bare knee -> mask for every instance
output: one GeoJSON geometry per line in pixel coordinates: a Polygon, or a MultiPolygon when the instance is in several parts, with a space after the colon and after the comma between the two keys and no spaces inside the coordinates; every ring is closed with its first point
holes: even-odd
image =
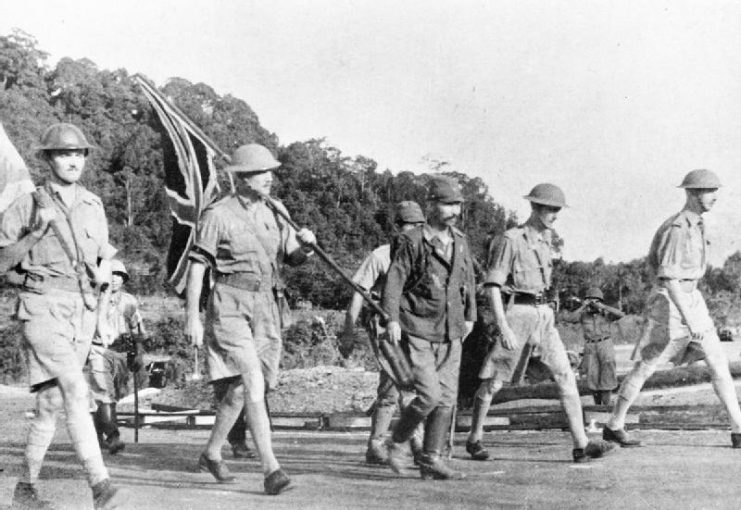
{"type": "Polygon", "coordinates": [[[562,397],[575,396],[578,398],[578,390],[574,373],[570,369],[552,373],[553,377],[559,389],[560,394],[562,397]]]}
{"type": "Polygon", "coordinates": [[[40,391],[37,396],[37,412],[41,415],[53,416],[63,407],[63,398],[60,389],[56,386],[50,386],[40,391]]]}
{"type": "Polygon", "coordinates": [[[503,385],[503,381],[498,380],[494,378],[490,378],[482,380],[482,381],[477,390],[475,395],[477,399],[490,402],[495,394],[501,389],[503,385]]]}

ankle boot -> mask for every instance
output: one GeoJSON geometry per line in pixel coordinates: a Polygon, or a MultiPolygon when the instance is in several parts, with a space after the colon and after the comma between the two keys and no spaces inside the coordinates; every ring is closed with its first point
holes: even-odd
{"type": "Polygon", "coordinates": [[[445,407],[437,407],[427,418],[423,449],[423,453],[420,457],[419,462],[421,478],[426,479],[444,480],[453,479],[460,479],[464,478],[463,473],[454,470],[447,466],[441,456],[442,448],[447,436],[452,416],[452,409],[445,407]]]}

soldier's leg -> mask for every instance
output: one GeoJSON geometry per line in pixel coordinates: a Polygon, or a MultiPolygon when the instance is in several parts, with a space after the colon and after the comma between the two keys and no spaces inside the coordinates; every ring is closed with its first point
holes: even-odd
{"type": "Polygon", "coordinates": [[[75,450],[87,473],[90,486],[94,486],[108,478],[108,472],[104,465],[93,422],[88,410],[88,402],[89,388],[81,371],[72,371],[58,376],[58,385],[63,397],[66,416],[67,430],[75,450]]]}
{"type": "Polygon", "coordinates": [[[387,460],[386,450],[383,444],[383,439],[390,427],[397,405],[399,398],[399,392],[395,385],[387,373],[383,370],[380,371],[376,402],[371,420],[371,427],[366,454],[366,462],[373,464],[384,464],[387,460]]]}
{"type": "Polygon", "coordinates": [[[31,484],[35,483],[38,479],[39,472],[46,453],[55,433],[57,416],[63,405],[62,395],[56,384],[52,383],[46,385],[37,392],[36,399],[35,415],[30,424],[28,431],[23,465],[21,473],[20,481],[31,484]]]}
{"type": "Polygon", "coordinates": [[[483,437],[483,429],[485,420],[493,397],[500,391],[503,386],[503,381],[493,378],[489,378],[482,381],[475,394],[471,428],[467,441],[470,444],[474,444],[480,441],[483,437]]]}
{"type": "Polygon", "coordinates": [[[221,398],[218,401],[214,425],[212,429],[206,446],[205,453],[208,460],[218,462],[222,460],[221,449],[230,431],[242,410],[244,405],[244,389],[242,379],[237,377],[226,380],[218,381],[219,389],[218,393],[221,398]]]}
{"type": "Polygon", "coordinates": [[[625,420],[630,407],[638,396],[645,382],[656,370],[657,363],[644,361],[643,360],[636,363],[630,373],[627,374],[619,388],[614,408],[611,416],[607,423],[608,427],[613,430],[618,430],[623,428],[625,424],[625,420]]]}
{"type": "Polygon", "coordinates": [[[452,469],[446,465],[441,455],[446,438],[449,432],[455,403],[457,397],[461,350],[461,341],[456,339],[446,344],[438,344],[433,348],[436,352],[436,361],[440,390],[440,404],[428,415],[425,427],[423,453],[418,460],[421,475],[423,479],[431,478],[440,480],[455,479],[463,478],[463,474],[452,469]]]}
{"type": "Polygon", "coordinates": [[[730,419],[732,432],[737,433],[741,432],[741,412],[733,380],[730,374],[728,360],[723,350],[718,337],[714,330],[706,333],[701,344],[706,355],[705,361],[711,371],[712,377],[712,382],[715,392],[728,413],[730,419]]]}
{"type": "Polygon", "coordinates": [[[403,468],[404,458],[406,450],[403,444],[410,440],[416,429],[433,410],[437,407],[441,397],[441,390],[436,368],[436,362],[431,343],[425,340],[407,335],[405,339],[409,348],[410,362],[414,378],[416,397],[402,410],[400,419],[394,428],[391,438],[387,443],[389,458],[389,464],[395,472],[400,473],[403,468]]]}

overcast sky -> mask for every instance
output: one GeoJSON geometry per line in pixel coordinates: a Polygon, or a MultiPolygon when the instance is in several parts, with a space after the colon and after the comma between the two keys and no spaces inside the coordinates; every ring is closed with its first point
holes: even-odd
{"type": "Polygon", "coordinates": [[[708,223],[714,227],[716,265],[741,245],[741,3],[714,1],[496,1],[385,1],[287,1],[209,0],[147,1],[67,0],[63,2],[0,0],[0,35],[17,26],[35,36],[53,64],[59,57],[89,58],[101,68],[122,68],[149,76],[161,85],[171,76],[209,84],[221,95],[229,93],[245,100],[258,113],[262,125],[277,134],[283,144],[322,136],[349,156],[360,154],[375,159],[381,169],[425,171],[429,160],[449,161],[449,168],[483,178],[495,200],[525,218],[529,208],[522,198],[536,182],[550,181],[564,188],[570,208],[563,211],[556,225],[565,242],[565,259],[622,261],[645,255],[653,232],[665,218],[683,206],[683,192],[675,188],[689,169],[705,167],[717,172],[725,185],[708,223]]]}

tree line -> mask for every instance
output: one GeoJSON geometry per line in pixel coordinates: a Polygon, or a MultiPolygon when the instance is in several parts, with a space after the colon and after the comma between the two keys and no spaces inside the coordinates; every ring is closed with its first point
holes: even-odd
{"type": "MultiPolygon", "coordinates": [[[[132,273],[130,290],[144,294],[161,292],[166,278],[164,263],[172,224],[164,190],[160,127],[156,116],[126,69],[100,70],[91,60],[63,58],[52,67],[46,65],[47,55],[32,36],[16,29],[9,35],[0,35],[0,120],[27,164],[36,184],[43,182],[46,172],[35,154],[40,134],[53,122],[70,122],[80,126],[98,148],[93,151],[82,183],[103,199],[109,221],[112,241],[132,273]]],[[[282,145],[277,135],[261,125],[257,115],[243,99],[219,94],[206,84],[173,77],[159,89],[227,153],[244,143],[257,142],[271,149],[283,164],[275,173],[274,195],[283,201],[297,223],[314,229],[320,244],[350,274],[370,251],[390,238],[393,221],[393,205],[402,199],[424,203],[426,184],[431,175],[450,165],[431,164],[430,173],[417,174],[401,169],[379,169],[375,161],[360,154],[351,158],[319,137],[282,145]]],[[[641,312],[653,279],[644,258],[625,263],[555,261],[554,284],[562,298],[570,294],[582,295],[589,285],[601,285],[608,302],[618,303],[628,312],[641,312]]],[[[442,172],[459,180],[465,199],[462,225],[478,262],[484,264],[489,240],[519,222],[515,214],[494,201],[484,181],[458,169],[442,172]]],[[[347,305],[351,291],[317,259],[298,268],[285,269],[292,301],[305,300],[319,307],[338,309],[347,305]]],[[[714,316],[733,323],[740,299],[741,253],[736,253],[721,268],[710,268],[704,284],[714,316]]],[[[229,190],[228,182],[220,175],[223,193],[229,190]]],[[[555,250],[564,242],[556,236],[555,250]]]]}

